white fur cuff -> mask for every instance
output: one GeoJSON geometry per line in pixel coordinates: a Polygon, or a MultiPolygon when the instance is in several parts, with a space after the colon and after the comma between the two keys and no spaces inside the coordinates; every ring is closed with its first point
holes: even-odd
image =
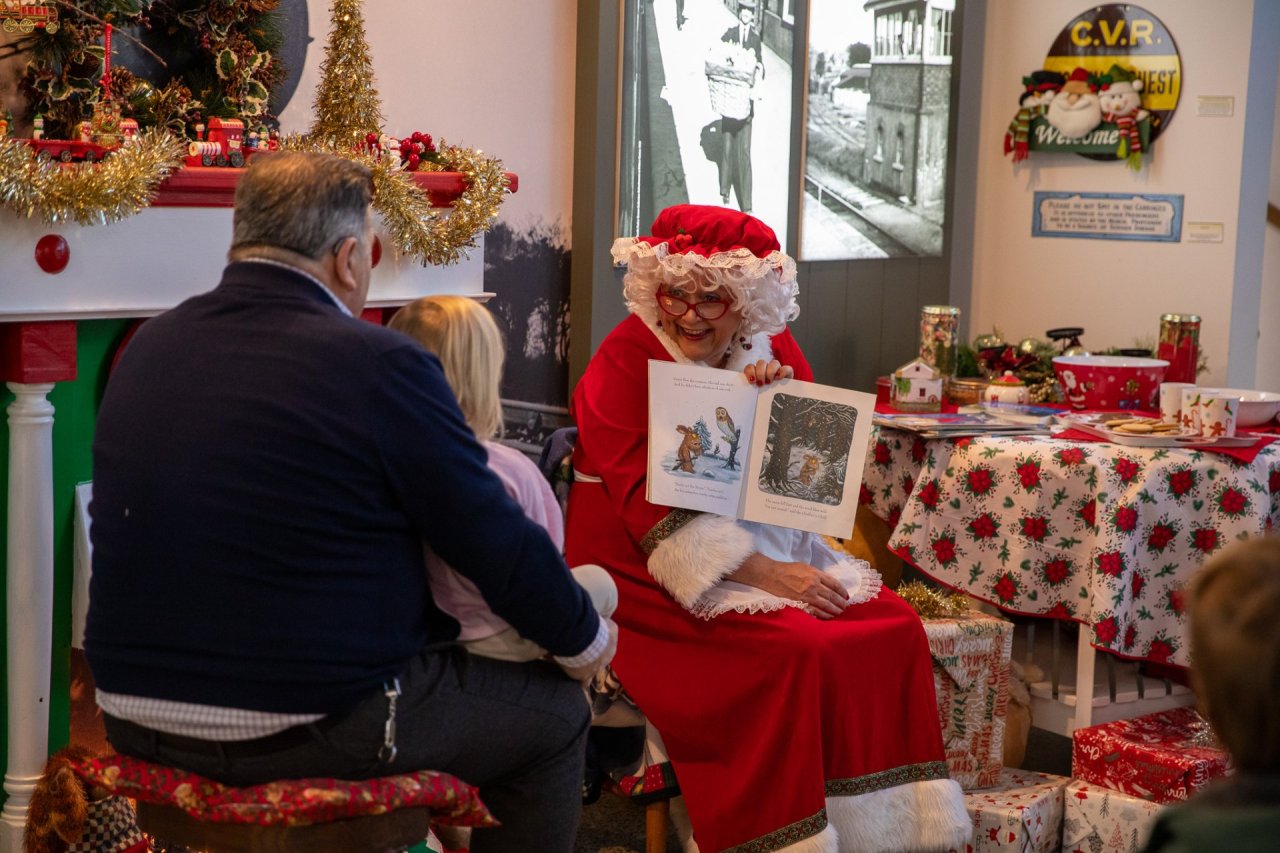
{"type": "Polygon", "coordinates": [[[647,565],[650,574],[685,610],[692,610],[699,598],[726,575],[738,568],[754,549],[752,533],[738,525],[734,519],[724,516],[704,514],[693,519],[663,539],[650,555],[647,565]]]}
{"type": "Polygon", "coordinates": [[[896,853],[907,850],[924,852],[933,851],[964,850],[972,835],[973,829],[959,784],[952,779],[936,779],[905,784],[853,796],[828,796],[827,801],[828,818],[839,834],[841,849],[869,853],[896,853]]]}

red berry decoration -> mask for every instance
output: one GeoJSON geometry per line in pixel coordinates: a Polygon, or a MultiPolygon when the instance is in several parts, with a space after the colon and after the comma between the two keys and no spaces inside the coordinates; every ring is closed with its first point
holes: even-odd
{"type": "Polygon", "coordinates": [[[431,159],[434,163],[435,159],[427,156],[437,151],[431,134],[415,131],[400,140],[400,153],[401,161],[407,171],[416,171],[424,159],[431,159]]]}

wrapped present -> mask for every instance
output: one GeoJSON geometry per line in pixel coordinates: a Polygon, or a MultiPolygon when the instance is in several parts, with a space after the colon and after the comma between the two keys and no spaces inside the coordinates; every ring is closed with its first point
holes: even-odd
{"type": "Polygon", "coordinates": [[[1138,853],[1144,848],[1158,814],[1165,806],[1075,778],[1067,785],[1064,794],[1064,808],[1062,830],[1062,853],[1138,853]]]}
{"type": "Polygon", "coordinates": [[[1228,752],[1215,742],[1207,723],[1194,708],[1180,708],[1076,730],[1073,735],[1073,777],[1158,803],[1184,800],[1212,780],[1227,775],[1231,770],[1228,752]]]}
{"type": "Polygon", "coordinates": [[[970,612],[957,617],[923,620],[933,661],[935,691],[950,775],[966,790],[996,785],[1001,775],[1006,715],[1009,695],[1008,682],[1012,643],[1012,623],[980,612],[970,612]]]}
{"type": "Polygon", "coordinates": [[[966,808],[974,825],[974,839],[966,848],[966,853],[979,853],[983,851],[1018,851],[1022,853],[1047,853],[1058,850],[1064,805],[1063,793],[1069,779],[1060,776],[1006,768],[1001,771],[994,787],[970,792],[965,795],[966,808]]]}

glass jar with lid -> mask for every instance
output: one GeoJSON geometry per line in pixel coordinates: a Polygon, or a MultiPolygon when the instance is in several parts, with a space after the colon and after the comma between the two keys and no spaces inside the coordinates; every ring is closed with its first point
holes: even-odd
{"type": "Polygon", "coordinates": [[[1201,322],[1200,316],[1195,314],[1169,314],[1161,315],[1156,357],[1170,363],[1165,375],[1165,382],[1195,382],[1199,355],[1198,340],[1201,322]]]}
{"type": "Polygon", "coordinates": [[[958,350],[959,321],[960,309],[956,307],[932,305],[921,308],[919,358],[937,370],[945,377],[953,377],[956,373],[958,350]]]}

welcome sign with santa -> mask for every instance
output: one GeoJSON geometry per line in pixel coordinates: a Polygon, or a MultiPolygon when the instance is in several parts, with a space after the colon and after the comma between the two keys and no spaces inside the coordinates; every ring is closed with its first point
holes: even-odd
{"type": "Polygon", "coordinates": [[[1099,160],[1125,160],[1132,169],[1140,169],[1144,156],[1171,119],[1180,95],[1181,65],[1175,42],[1161,21],[1146,10],[1130,4],[1108,4],[1092,8],[1067,23],[1052,45],[1042,67],[1023,77],[1017,111],[1005,135],[1004,150],[1017,162],[1027,158],[1029,151],[1054,151],[1078,153],[1099,160]]]}

